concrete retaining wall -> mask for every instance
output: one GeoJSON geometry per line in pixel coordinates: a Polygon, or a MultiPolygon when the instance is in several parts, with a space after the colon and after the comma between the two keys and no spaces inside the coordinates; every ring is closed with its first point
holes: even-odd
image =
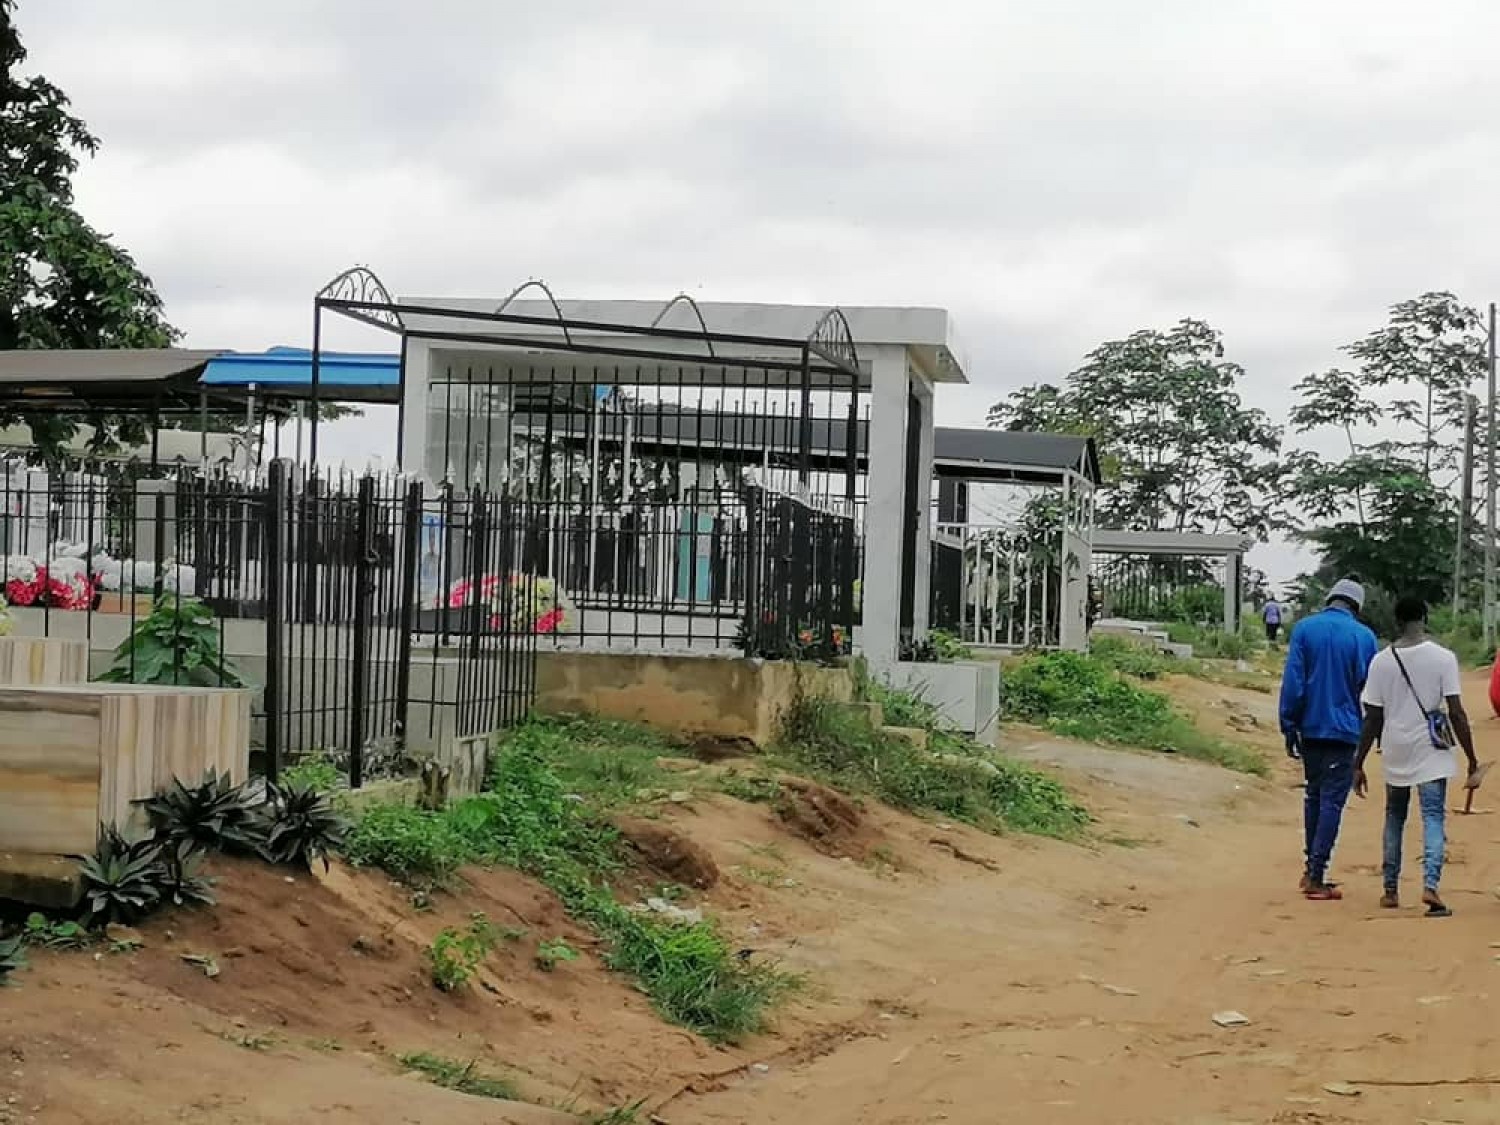
{"type": "Polygon", "coordinates": [[[709,656],[543,652],[537,656],[536,711],[542,714],[589,714],[644,723],[678,735],[745,739],[761,747],[774,741],[782,715],[800,692],[846,703],[855,697],[851,671],[790,662],[709,656]]]}

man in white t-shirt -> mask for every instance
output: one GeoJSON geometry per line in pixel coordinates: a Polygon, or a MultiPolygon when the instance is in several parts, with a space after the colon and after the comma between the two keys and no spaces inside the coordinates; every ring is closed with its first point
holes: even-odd
{"type": "Polygon", "coordinates": [[[1470,777],[1478,770],[1470,724],[1462,703],[1458,661],[1454,653],[1429,638],[1426,631],[1427,605],[1418,597],[1404,597],[1394,606],[1399,638],[1372,660],[1362,698],[1365,714],[1356,760],[1355,791],[1363,799],[1368,785],[1363,766],[1372,745],[1379,739],[1382,749],[1382,769],[1386,786],[1382,908],[1397,908],[1403,834],[1413,789],[1417,792],[1423,827],[1423,900],[1430,918],[1452,915],[1437,892],[1444,860],[1447,780],[1457,774],[1454,735],[1467,757],[1470,777]]]}

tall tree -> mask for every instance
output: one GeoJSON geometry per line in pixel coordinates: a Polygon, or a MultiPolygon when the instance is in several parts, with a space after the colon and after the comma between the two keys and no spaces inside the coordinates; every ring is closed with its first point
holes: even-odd
{"type": "Polygon", "coordinates": [[[1477,311],[1462,304],[1451,292],[1430,292],[1391,307],[1388,323],[1342,349],[1357,363],[1354,370],[1335,368],[1309,376],[1296,385],[1298,400],[1289,416],[1293,431],[1305,434],[1332,428],[1339,434],[1337,456],[1302,449],[1288,455],[1284,480],[1286,498],[1317,525],[1302,536],[1318,550],[1324,570],[1355,573],[1389,593],[1415,592],[1436,601],[1452,593],[1454,545],[1462,518],[1466,535],[1472,530],[1471,513],[1459,512],[1458,490],[1468,390],[1485,374],[1485,340],[1477,311]]]}
{"type": "MultiPolygon", "coordinates": [[[[165,347],[179,335],[163,317],[161,298],[127,252],[89,225],[75,208],[72,180],[81,156],[95,154],[99,141],[70,110],[66,95],[43,77],[21,73],[27,56],[14,23],[14,0],[0,0],[0,349],[165,347]]],[[[40,450],[55,457],[84,420],[95,426],[95,443],[104,447],[119,440],[138,442],[145,436],[145,418],[97,411],[82,418],[30,413],[9,402],[0,404],[0,425],[27,423],[40,450]]]]}
{"type": "Polygon", "coordinates": [[[1226,359],[1221,334],[1204,321],[1184,319],[1168,331],[1142,330],[1099,346],[1060,384],[1036,384],[1022,388],[990,409],[989,424],[1010,429],[1086,434],[1098,439],[1107,486],[1098,499],[1101,522],[1128,529],[1244,533],[1264,540],[1277,521],[1270,501],[1282,433],[1262,411],[1244,406],[1238,392],[1244,368],[1226,359]]]}

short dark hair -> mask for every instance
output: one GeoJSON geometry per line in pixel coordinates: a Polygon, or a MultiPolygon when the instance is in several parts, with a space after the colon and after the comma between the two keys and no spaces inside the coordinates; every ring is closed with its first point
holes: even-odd
{"type": "Polygon", "coordinates": [[[1425,621],[1427,617],[1429,608],[1427,603],[1422,597],[1415,595],[1406,595],[1397,600],[1394,607],[1394,617],[1398,627],[1425,621]]]}

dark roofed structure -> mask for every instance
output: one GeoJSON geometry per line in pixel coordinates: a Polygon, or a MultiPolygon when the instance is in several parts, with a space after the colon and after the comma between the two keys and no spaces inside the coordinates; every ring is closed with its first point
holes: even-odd
{"type": "MultiPolygon", "coordinates": [[[[939,427],[934,429],[934,475],[938,479],[1056,485],[1065,471],[1074,471],[1096,486],[1102,482],[1094,439],[1080,436],[981,429],[939,427]]],[[[684,411],[673,405],[644,403],[630,414],[630,437],[635,450],[690,460],[699,449],[712,449],[717,460],[756,462],[766,453],[781,457],[795,456],[801,439],[801,421],[796,417],[684,411]]],[[[814,418],[809,428],[810,463],[822,471],[842,464],[847,457],[848,422],[814,418]]],[[[581,445],[592,432],[588,407],[550,420],[551,439],[581,445]]],[[[522,430],[536,437],[548,429],[544,415],[519,412],[515,419],[522,430]]],[[[862,468],[867,463],[868,425],[860,420],[855,431],[856,459],[862,468]]],[[[623,415],[608,415],[606,440],[620,441],[624,431],[623,415]]]]}
{"type": "Polygon", "coordinates": [[[934,432],[934,452],[935,472],[938,477],[961,477],[965,479],[1043,483],[1056,480],[1059,473],[1068,470],[1075,471],[1096,486],[1102,483],[1097,447],[1092,438],[1072,435],[1001,430],[937,427],[934,432]]]}

